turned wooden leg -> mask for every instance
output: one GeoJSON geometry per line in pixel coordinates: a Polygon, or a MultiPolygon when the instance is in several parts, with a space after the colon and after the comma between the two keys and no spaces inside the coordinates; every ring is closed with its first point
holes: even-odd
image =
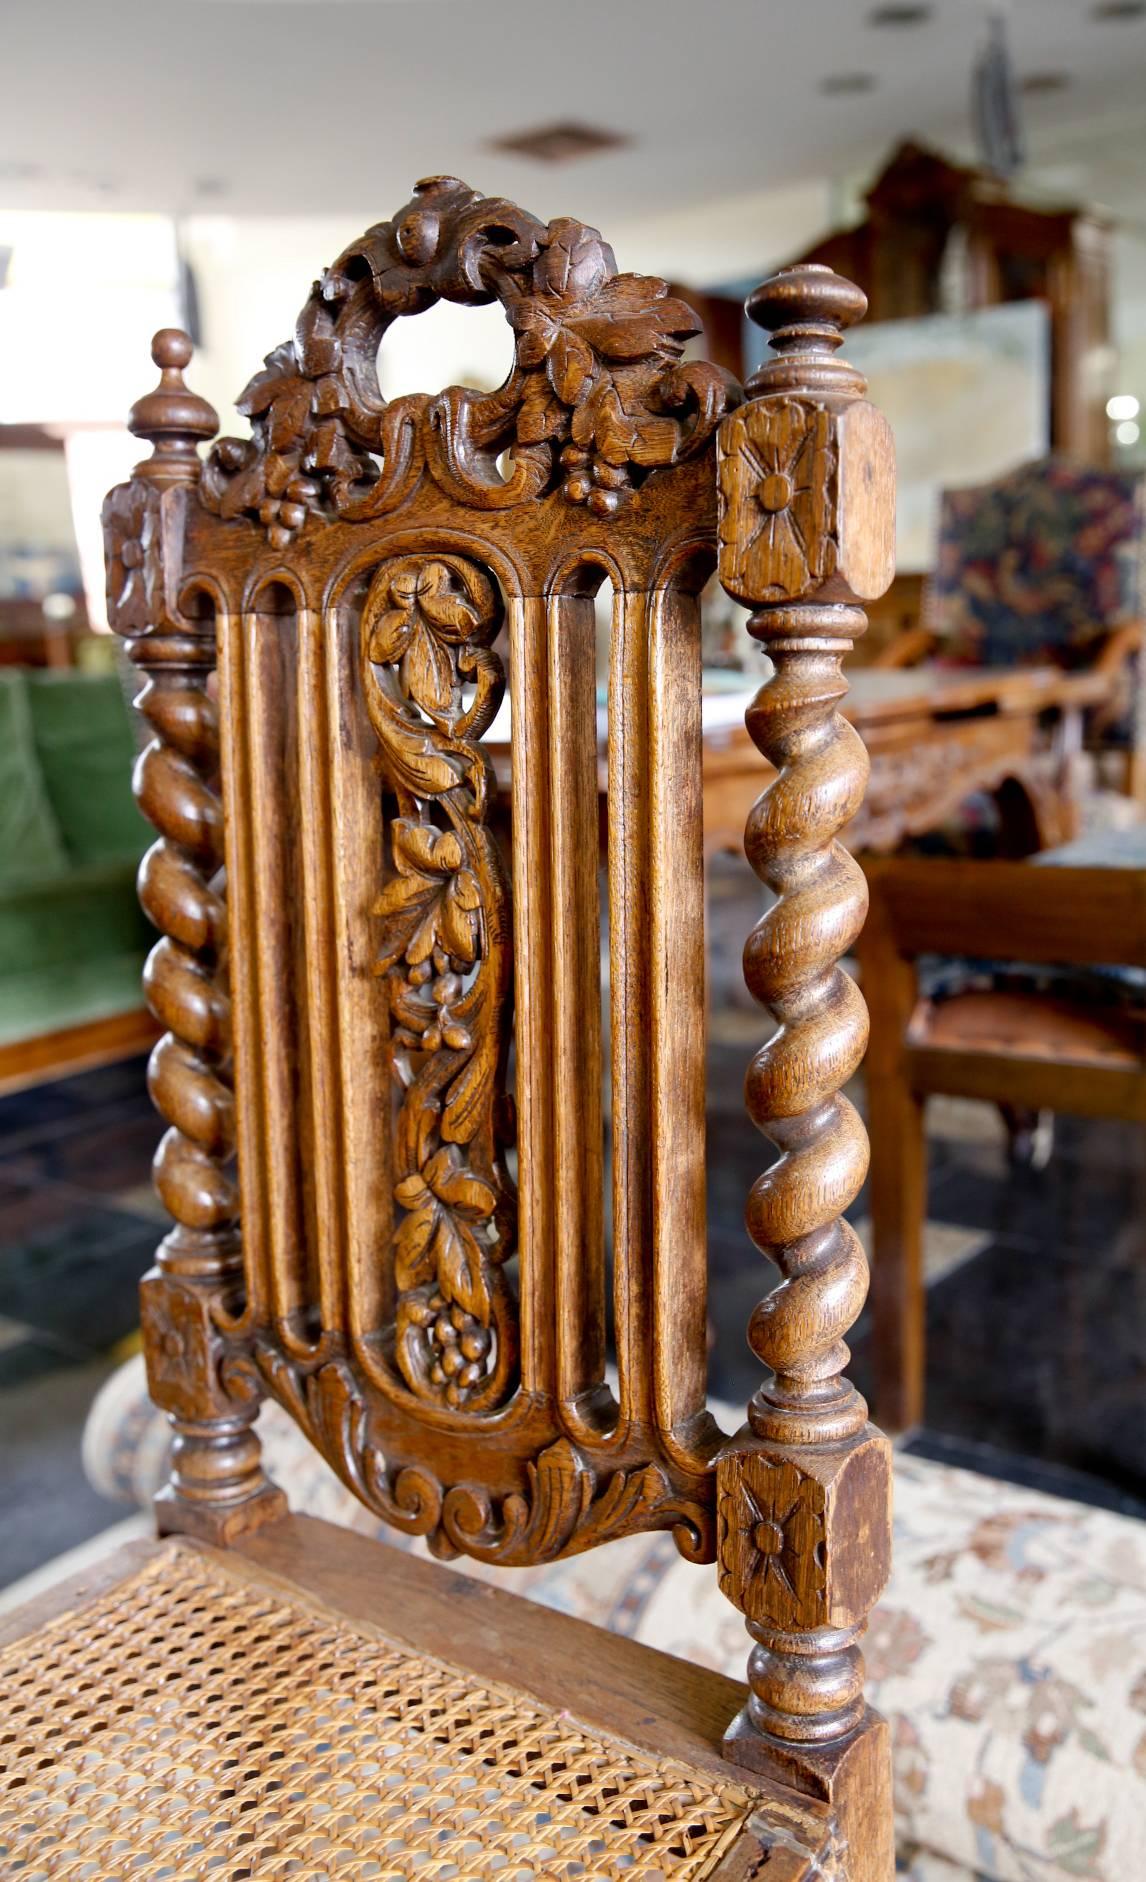
{"type": "Polygon", "coordinates": [[[925,1101],[911,1090],[902,1071],[898,1077],[869,1072],[867,1091],[871,1150],[872,1294],[876,1393],[875,1410],[883,1428],[895,1434],[923,1422],[925,1386],[926,1297],[923,1268],[923,1236],[926,1213],[925,1101]]]}

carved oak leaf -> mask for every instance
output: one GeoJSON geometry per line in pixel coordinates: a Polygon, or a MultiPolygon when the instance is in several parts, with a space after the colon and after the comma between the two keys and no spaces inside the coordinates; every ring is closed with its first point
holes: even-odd
{"type": "Polygon", "coordinates": [[[452,587],[452,572],[443,562],[432,560],[420,563],[405,563],[389,584],[393,606],[379,616],[368,639],[368,657],[378,665],[398,665],[401,690],[432,718],[443,719],[460,699],[455,660],[448,648],[461,645],[477,633],[483,613],[475,602],[452,587]]]}
{"type": "Polygon", "coordinates": [[[469,1224],[489,1220],[498,1201],[491,1185],[463,1165],[458,1148],[449,1144],[436,1151],[421,1171],[409,1174],[395,1185],[395,1199],[406,1212],[395,1239],[395,1274],[399,1288],[405,1292],[435,1279],[448,1299],[455,1301],[484,1325],[488,1325],[491,1302],[482,1253],[469,1224]]]}
{"type": "Polygon", "coordinates": [[[481,894],[476,877],[464,863],[461,841],[453,830],[443,832],[409,819],[396,819],[393,828],[392,848],[398,874],[388,883],[372,911],[386,919],[386,948],[376,965],[376,972],[386,972],[403,955],[412,966],[429,960],[436,947],[465,964],[475,961],[481,932],[481,894]]]}
{"type": "Polygon", "coordinates": [[[568,217],[560,217],[548,225],[532,270],[534,287],[539,292],[560,302],[569,303],[592,299],[615,272],[616,263],[611,249],[596,230],[568,217]]]}

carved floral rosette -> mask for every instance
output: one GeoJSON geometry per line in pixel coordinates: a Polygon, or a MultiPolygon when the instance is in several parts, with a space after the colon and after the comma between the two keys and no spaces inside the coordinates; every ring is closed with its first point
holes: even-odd
{"type": "Polygon", "coordinates": [[[766,402],[752,399],[732,416],[723,430],[719,472],[721,507],[721,579],[727,589],[753,605],[802,598],[833,575],[839,553],[833,525],[837,493],[838,457],[829,410],[820,402],[787,398],[766,402]]]}
{"type": "Polygon", "coordinates": [[[394,1132],[396,1225],[392,1250],[396,1287],[395,1360],[403,1378],[417,1397],[478,1412],[501,1403],[514,1379],[517,1355],[516,1306],[502,1269],[515,1244],[515,1195],[501,1154],[510,1129],[505,1087],[511,959],[508,881],[487,818],[495,783],[480,741],[502,698],[505,674],[491,646],[501,621],[500,598],[489,576],[460,555],[440,554],[391,559],[374,576],[363,610],[361,629],[369,714],[380,743],[383,775],[399,806],[391,827],[392,872],[373,911],[382,924],[376,971],[386,979],[391,1017],[391,1054],[398,1095],[394,1132]]]}
{"type": "Polygon", "coordinates": [[[290,340],[274,350],[236,403],[253,424],[250,440],[222,439],[209,455],[201,483],[202,500],[220,516],[258,519],[275,548],[285,548],[312,513],[355,521],[388,513],[402,503],[425,472],[459,503],[485,510],[514,506],[557,489],[603,518],[615,512],[652,469],[674,464],[704,449],[731,400],[732,381],[709,363],[683,360],[685,343],[701,330],[697,315],[659,279],[618,273],[612,251],[596,230],[565,217],[546,225],[503,199],[486,199],[453,178],[431,178],[418,185],[413,200],[391,221],[372,226],[315,284],[290,340]],[[441,298],[470,305],[499,300],[514,333],[514,362],[504,385],[488,395],[460,387],[384,400],[376,371],[379,344],[394,319],[426,310],[441,298]],[[507,452],[512,464],[504,477],[497,462],[507,452]]]}

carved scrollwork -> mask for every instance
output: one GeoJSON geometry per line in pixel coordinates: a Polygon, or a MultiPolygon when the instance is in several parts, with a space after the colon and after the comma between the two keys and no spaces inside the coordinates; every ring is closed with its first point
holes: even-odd
{"type": "Polygon", "coordinates": [[[484,198],[454,178],[430,178],[393,220],[372,226],[315,285],[290,340],[271,353],[236,403],[253,424],[250,440],[223,439],[211,453],[200,485],[203,501],[221,515],[258,518],[274,547],[285,547],[312,512],[354,521],[393,510],[425,470],[459,502],[485,509],[513,506],[560,486],[567,500],[609,516],[650,470],[678,462],[704,447],[731,401],[732,381],[714,365],[683,360],[685,342],[700,331],[698,316],[659,279],[618,273],[612,251],[596,230],[565,217],[545,225],[505,200],[484,198]],[[469,305],[499,300],[514,331],[515,361],[504,386],[489,395],[458,387],[384,401],[376,374],[379,343],[395,318],[424,311],[440,298],[469,305]],[[512,472],[503,478],[497,459],[509,452],[512,472]]]}
{"type": "Polygon", "coordinates": [[[391,830],[393,872],[374,908],[384,927],[376,971],[387,979],[391,1015],[393,1064],[400,1095],[394,1138],[398,1222],[393,1241],[397,1302],[394,1358],[407,1385],[421,1399],[478,1412],[502,1402],[516,1374],[516,1305],[502,1269],[515,1244],[515,1195],[501,1154],[512,1129],[504,1087],[511,963],[508,883],[487,819],[493,772],[478,741],[496,713],[505,683],[501,663],[490,647],[501,620],[500,600],[490,578],[463,557],[444,555],[393,559],[376,574],[363,609],[362,630],[368,709],[381,746],[382,770],[400,808],[391,830]]]}
{"type": "Polygon", "coordinates": [[[390,1465],[371,1435],[368,1407],[347,1361],[335,1358],[308,1373],[271,1346],[258,1341],[253,1355],[236,1353],[223,1364],[225,1389],[238,1401],[266,1386],[285,1406],[360,1500],[398,1530],[425,1538],[432,1553],[447,1559],[462,1554],[506,1567],[542,1563],[654,1526],[672,1528],[679,1548],[691,1561],[710,1561],[713,1551],[711,1509],[674,1485],[663,1465],[651,1463],[599,1473],[567,1438],[557,1439],[526,1465],[526,1488],[497,1498],[476,1482],[443,1486],[427,1467],[390,1465]]]}

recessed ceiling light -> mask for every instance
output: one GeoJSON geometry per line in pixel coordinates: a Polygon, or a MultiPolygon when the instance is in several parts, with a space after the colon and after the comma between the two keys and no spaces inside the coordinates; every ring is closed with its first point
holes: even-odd
{"type": "Polygon", "coordinates": [[[1093,19],[1103,22],[1119,22],[1137,19],[1146,16],[1146,0],[1099,0],[1099,4],[1092,6],[1091,11],[1093,19]]]}
{"type": "Polygon", "coordinates": [[[905,0],[899,4],[881,4],[873,8],[868,15],[868,25],[878,28],[909,28],[924,24],[931,18],[933,10],[931,5],[914,3],[905,0]]]}
{"type": "Polygon", "coordinates": [[[870,73],[857,71],[832,74],[825,77],[820,81],[819,90],[828,95],[845,95],[865,93],[874,89],[877,81],[874,75],[870,73]]]}
{"type": "Polygon", "coordinates": [[[1060,92],[1067,88],[1070,82],[1069,74],[1059,71],[1046,71],[1027,74],[1019,80],[1019,88],[1023,94],[1035,96],[1060,92]]]}
{"type": "Polygon", "coordinates": [[[630,140],[620,133],[603,130],[575,122],[559,122],[526,131],[490,140],[489,149],[548,163],[563,163],[625,146],[630,140]]]}

